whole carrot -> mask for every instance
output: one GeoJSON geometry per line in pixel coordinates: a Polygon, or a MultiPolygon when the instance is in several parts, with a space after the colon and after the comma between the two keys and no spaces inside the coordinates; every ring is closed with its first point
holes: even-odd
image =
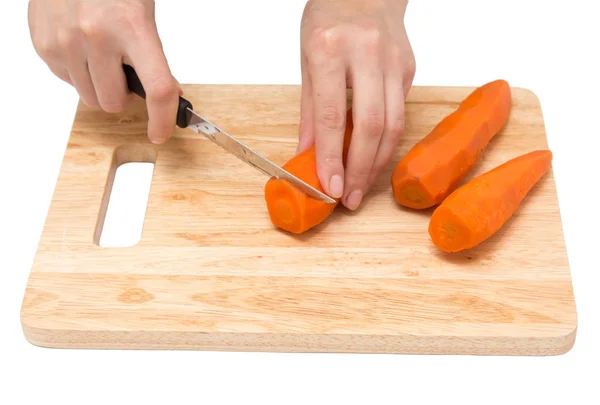
{"type": "Polygon", "coordinates": [[[424,209],[438,204],[454,189],[475,163],[489,142],[502,128],[509,115],[511,104],[511,93],[509,84],[503,80],[497,80],[479,87],[466,97],[455,111],[446,117],[425,137],[420,141],[403,157],[394,170],[391,180],[394,198],[398,204],[415,209],[424,209]]]}
{"type": "Polygon", "coordinates": [[[432,242],[440,249],[447,252],[456,252],[471,248],[479,244],[488,238],[501,228],[504,223],[512,216],[531,189],[545,173],[549,170],[553,156],[550,150],[538,150],[517,157],[473,179],[450,194],[435,210],[432,215],[429,226],[429,232],[432,242]]]}
{"type": "MultiPolygon", "coordinates": [[[[267,181],[265,188],[265,199],[271,222],[277,227],[295,234],[303,233],[324,221],[333,211],[339,203],[339,198],[335,204],[322,202],[309,197],[286,180],[272,178],[267,181]]],[[[292,158],[282,166],[286,170],[312,186],[323,192],[317,173],[316,151],[314,145],[292,158]]],[[[353,126],[351,110],[348,110],[346,120],[346,127],[344,143],[344,163],[346,158],[348,150],[353,126]]]]}

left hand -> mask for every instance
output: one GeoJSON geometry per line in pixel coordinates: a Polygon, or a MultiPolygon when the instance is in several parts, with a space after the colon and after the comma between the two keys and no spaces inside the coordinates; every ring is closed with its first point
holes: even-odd
{"type": "Polygon", "coordinates": [[[390,159],[404,130],[404,100],[411,86],[415,72],[415,60],[404,26],[404,15],[408,0],[308,0],[304,11],[301,27],[302,94],[300,134],[298,153],[315,143],[318,175],[323,189],[332,197],[339,198],[346,207],[352,210],[356,209],[390,159]],[[353,132],[345,169],[343,165],[342,153],[347,105],[346,88],[353,88],[353,132]]]}

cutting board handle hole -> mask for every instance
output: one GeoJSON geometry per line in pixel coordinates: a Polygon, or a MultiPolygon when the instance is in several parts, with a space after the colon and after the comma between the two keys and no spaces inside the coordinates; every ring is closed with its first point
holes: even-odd
{"type": "Polygon", "coordinates": [[[94,242],[102,248],[114,248],[135,246],[141,240],[143,227],[156,157],[156,152],[152,147],[143,145],[124,145],[115,150],[99,214],[98,223],[95,231],[94,242]]]}

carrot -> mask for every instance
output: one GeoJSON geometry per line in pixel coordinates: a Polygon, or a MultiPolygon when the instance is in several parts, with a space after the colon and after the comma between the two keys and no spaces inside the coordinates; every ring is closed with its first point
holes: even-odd
{"type": "Polygon", "coordinates": [[[531,189],[545,173],[549,170],[553,156],[550,150],[538,150],[517,157],[471,180],[451,193],[435,210],[432,215],[429,226],[429,232],[432,242],[440,249],[447,252],[456,252],[474,247],[493,235],[512,216],[531,189]]]}
{"type": "Polygon", "coordinates": [[[394,170],[391,180],[394,198],[398,204],[415,209],[425,209],[438,204],[454,189],[471,168],[492,138],[500,131],[509,115],[511,104],[511,93],[509,84],[503,80],[496,80],[479,87],[463,100],[457,109],[438,123],[430,133],[420,141],[403,157],[394,170]]]}
{"type": "MultiPolygon", "coordinates": [[[[295,234],[303,233],[326,220],[340,202],[337,198],[335,204],[318,201],[310,197],[295,187],[285,179],[270,178],[267,182],[265,188],[265,199],[271,222],[277,227],[295,234]]],[[[320,183],[317,172],[316,154],[314,145],[292,158],[281,167],[319,190],[324,191],[320,183]]],[[[353,126],[351,110],[347,110],[346,125],[343,153],[344,163],[347,156],[353,126]]]]}

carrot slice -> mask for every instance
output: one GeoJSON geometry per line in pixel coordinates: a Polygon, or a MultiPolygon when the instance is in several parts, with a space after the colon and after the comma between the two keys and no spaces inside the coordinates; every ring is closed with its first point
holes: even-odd
{"type": "Polygon", "coordinates": [[[509,84],[503,80],[497,80],[479,87],[463,100],[458,109],[446,117],[425,137],[420,141],[400,160],[393,173],[391,180],[394,197],[398,204],[415,209],[425,209],[438,204],[453,190],[472,167],[490,141],[504,125],[509,115],[511,104],[511,93],[509,84]]]}
{"type": "MultiPolygon", "coordinates": [[[[339,203],[339,198],[335,204],[321,202],[310,197],[295,187],[285,179],[270,178],[267,182],[265,188],[265,199],[271,222],[277,227],[295,234],[303,233],[321,223],[328,218],[339,203]]],[[[323,192],[317,173],[316,154],[315,145],[292,158],[282,166],[283,168],[312,186],[323,192]]],[[[346,126],[343,151],[344,164],[348,152],[352,130],[352,112],[348,109],[346,119],[346,126]]]]}
{"type": "Polygon", "coordinates": [[[479,244],[494,234],[512,216],[531,189],[550,168],[553,155],[550,150],[536,150],[513,159],[471,180],[451,193],[435,210],[432,215],[429,226],[429,232],[432,242],[440,249],[447,252],[457,252],[471,248],[479,244]]]}

